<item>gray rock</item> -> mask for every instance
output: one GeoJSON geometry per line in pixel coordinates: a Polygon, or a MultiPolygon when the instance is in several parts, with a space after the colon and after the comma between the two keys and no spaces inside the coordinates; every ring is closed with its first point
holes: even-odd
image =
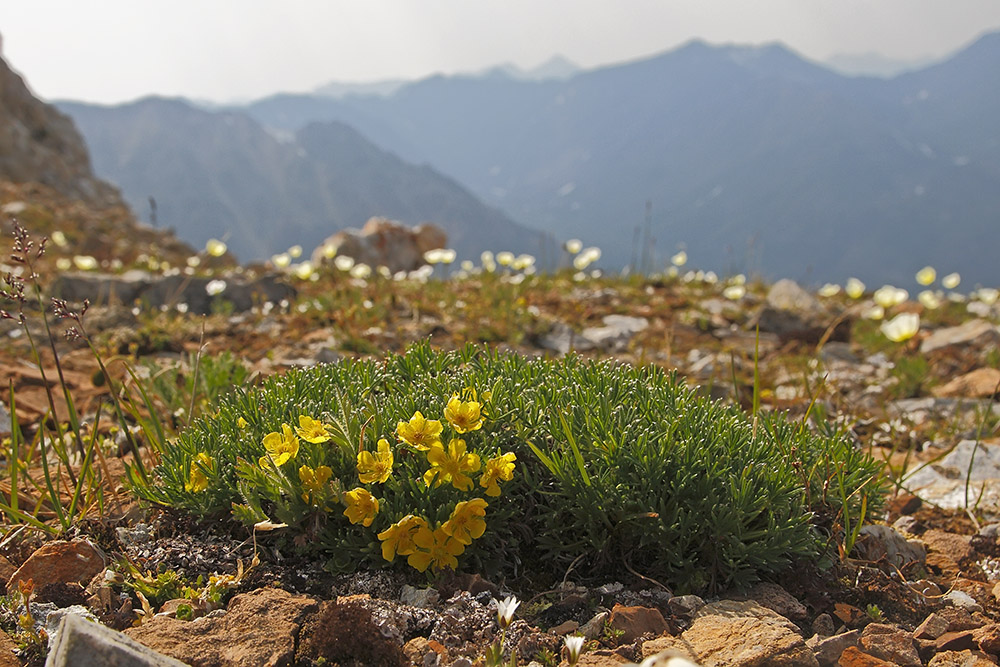
{"type": "Polygon", "coordinates": [[[648,326],[647,318],[616,315],[608,315],[603,318],[604,327],[587,327],[578,333],[565,323],[557,322],[549,332],[538,339],[538,346],[564,355],[572,350],[581,352],[597,349],[609,352],[619,352],[625,350],[635,334],[645,330],[648,326]]]}
{"type": "Polygon", "coordinates": [[[163,655],[114,630],[75,614],[69,614],[62,619],[56,638],[45,663],[46,667],[185,667],[185,663],[163,655]]]}
{"type": "Polygon", "coordinates": [[[278,275],[265,275],[250,281],[236,275],[225,278],[225,288],[220,294],[210,295],[205,289],[213,279],[179,274],[164,276],[133,270],[120,275],[89,273],[68,273],[60,275],[51,287],[53,295],[71,302],[82,302],[85,298],[94,304],[121,303],[129,306],[138,302],[152,309],[186,304],[189,312],[199,314],[211,313],[216,304],[229,304],[234,311],[241,312],[265,302],[275,303],[294,298],[297,290],[282,282],[278,275]]]}
{"type": "Polygon", "coordinates": [[[939,329],[933,332],[922,341],[920,349],[921,353],[926,353],[949,346],[974,344],[975,345],[995,345],[1000,343],[1000,327],[981,319],[972,319],[958,326],[939,329]]]}
{"type": "Polygon", "coordinates": [[[11,416],[4,402],[0,400],[0,438],[10,435],[12,431],[12,423],[11,416]]]}
{"type": "Polygon", "coordinates": [[[855,545],[854,553],[864,560],[875,561],[885,558],[888,562],[900,567],[912,563],[923,563],[926,558],[926,547],[918,540],[908,540],[891,527],[879,524],[870,524],[862,527],[859,533],[859,538],[855,545]]]}
{"type": "Polygon", "coordinates": [[[795,311],[808,315],[817,315],[823,312],[823,306],[816,297],[798,285],[795,281],[788,279],[782,279],[775,282],[769,290],[766,299],[766,304],[778,310],[795,311]]]}
{"type": "Polygon", "coordinates": [[[432,224],[421,224],[414,228],[386,218],[374,217],[369,219],[361,230],[345,229],[328,238],[316,248],[311,257],[312,262],[316,267],[331,262],[325,251],[328,246],[334,248],[337,254],[351,257],[358,263],[364,263],[371,267],[385,266],[394,273],[401,271],[414,271],[425,264],[423,256],[428,250],[444,248],[447,242],[447,235],[439,226],[432,224]]]}
{"type": "Polygon", "coordinates": [[[668,602],[668,608],[673,615],[680,617],[690,617],[705,606],[705,601],[697,595],[683,595],[671,598],[668,602]]]}
{"type": "Polygon", "coordinates": [[[605,622],[609,619],[609,611],[601,611],[593,616],[593,617],[578,629],[580,633],[589,640],[597,639],[603,634],[605,622]]]}
{"type": "MultiPolygon", "coordinates": [[[[804,290],[793,281],[786,279],[776,281],[769,291],[766,301],[748,323],[747,329],[775,334],[784,340],[794,339],[812,342],[819,341],[833,320],[816,297],[804,290]]],[[[830,340],[846,341],[849,331],[849,322],[841,321],[831,333],[830,340]]]]}
{"type": "Polygon", "coordinates": [[[955,509],[978,504],[978,508],[989,521],[1000,519],[1000,445],[979,442],[978,446],[974,440],[962,440],[949,453],[937,462],[919,469],[904,479],[905,486],[925,500],[946,509],[955,509]],[[968,486],[968,500],[966,496],[966,477],[970,470],[971,462],[971,473],[968,486]]]}
{"type": "Polygon", "coordinates": [[[437,590],[432,588],[427,588],[419,589],[409,585],[404,585],[401,590],[400,599],[401,602],[410,606],[421,608],[429,608],[436,604],[439,600],[440,596],[437,590]]]}
{"type": "Polygon", "coordinates": [[[849,647],[858,645],[860,634],[858,630],[852,630],[835,636],[825,637],[815,636],[806,641],[807,646],[812,650],[814,655],[821,666],[826,667],[837,665],[843,652],[849,647]]]}
{"type": "Polygon", "coordinates": [[[951,602],[951,604],[969,612],[982,612],[982,607],[967,593],[956,589],[948,592],[944,595],[944,599],[951,602]]]}

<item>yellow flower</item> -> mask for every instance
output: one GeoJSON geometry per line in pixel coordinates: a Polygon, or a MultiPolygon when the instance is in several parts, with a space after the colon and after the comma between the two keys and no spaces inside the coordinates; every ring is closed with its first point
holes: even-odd
{"type": "Polygon", "coordinates": [[[479,483],[481,487],[486,488],[486,494],[494,497],[499,496],[501,492],[497,481],[511,481],[515,465],[516,456],[514,452],[509,452],[500,456],[489,459],[486,463],[485,469],[479,483]]]}
{"type": "Polygon", "coordinates": [[[411,514],[404,517],[384,531],[378,534],[378,538],[382,541],[382,553],[384,560],[393,561],[396,554],[407,555],[415,553],[417,548],[414,542],[414,536],[418,530],[428,528],[426,521],[422,518],[411,514]]]}
{"type": "MultiPolygon", "coordinates": [[[[262,443],[276,466],[280,466],[289,460],[296,457],[299,449],[299,441],[288,424],[282,423],[282,433],[272,432],[263,437],[262,443]]],[[[260,467],[267,468],[270,464],[268,456],[262,456],[259,461],[260,467]]]]}
{"type": "Polygon", "coordinates": [[[306,415],[299,415],[299,426],[295,429],[298,436],[308,442],[315,444],[319,444],[330,440],[331,436],[325,424],[306,415]]]}
{"type": "Polygon", "coordinates": [[[471,544],[472,540],[477,539],[485,533],[486,523],[484,519],[486,512],[487,502],[480,497],[472,500],[459,502],[456,506],[449,520],[441,526],[443,531],[465,545],[471,544]]]}
{"type": "Polygon", "coordinates": [[[362,525],[366,527],[370,526],[379,510],[379,502],[366,489],[359,487],[343,494],[343,500],[347,507],[343,514],[349,519],[352,524],[362,523],[362,525]]]}
{"type": "Polygon", "coordinates": [[[384,483],[391,475],[394,459],[393,455],[387,440],[383,438],[378,440],[378,452],[374,455],[368,451],[360,451],[357,456],[357,468],[361,483],[384,483]]]}
{"type": "Polygon", "coordinates": [[[448,567],[455,569],[458,564],[456,556],[461,554],[464,550],[464,545],[455,538],[450,536],[440,527],[432,531],[427,527],[421,527],[416,532],[413,539],[418,549],[409,555],[407,561],[409,565],[422,572],[426,571],[429,565],[435,570],[439,570],[448,567]]]}
{"type": "Polygon", "coordinates": [[[314,469],[308,466],[304,465],[299,468],[299,476],[302,486],[305,491],[302,495],[304,501],[309,502],[311,496],[317,495],[322,489],[332,476],[332,470],[327,466],[322,465],[314,469]]]}
{"type": "Polygon", "coordinates": [[[248,422],[243,418],[245,417],[240,416],[237,421],[237,425],[240,429],[244,429],[248,426],[248,422]]]}
{"type": "Polygon", "coordinates": [[[396,430],[398,438],[418,450],[427,451],[432,446],[440,443],[440,435],[443,429],[441,422],[437,420],[426,420],[420,411],[416,411],[409,422],[399,421],[396,430]]]}
{"type": "Polygon", "coordinates": [[[204,453],[198,453],[195,457],[191,464],[189,481],[185,485],[185,490],[189,492],[200,493],[208,488],[208,479],[206,473],[214,474],[214,461],[211,457],[204,453]]]}
{"type": "Polygon", "coordinates": [[[481,404],[476,399],[475,392],[470,390],[472,400],[464,401],[456,394],[451,397],[444,411],[444,416],[455,430],[459,434],[480,429],[484,423],[481,413],[481,404]]]}
{"type": "Polygon", "coordinates": [[[465,440],[459,439],[452,439],[446,452],[441,444],[437,444],[428,451],[427,457],[431,467],[424,475],[423,479],[428,488],[433,481],[435,486],[439,486],[450,481],[454,487],[460,490],[467,491],[472,487],[473,483],[472,479],[464,473],[478,471],[480,467],[480,457],[474,453],[467,453],[465,440]]]}

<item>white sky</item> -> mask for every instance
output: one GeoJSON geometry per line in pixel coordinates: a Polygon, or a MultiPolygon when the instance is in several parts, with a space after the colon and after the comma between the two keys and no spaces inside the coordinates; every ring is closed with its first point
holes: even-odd
{"type": "Polygon", "coordinates": [[[507,62],[529,69],[558,53],[585,67],[627,61],[667,50],[697,37],[713,43],[757,44],[777,40],[818,61],[835,54],[873,52],[905,60],[949,54],[987,31],[1000,29],[999,0],[559,0],[81,0],[5,0],[0,7],[3,56],[42,98],[116,103],[151,94],[176,95],[215,101],[247,100],[278,92],[306,91],[333,80],[355,82],[400,78],[413,79],[435,73],[471,72],[507,62]]]}

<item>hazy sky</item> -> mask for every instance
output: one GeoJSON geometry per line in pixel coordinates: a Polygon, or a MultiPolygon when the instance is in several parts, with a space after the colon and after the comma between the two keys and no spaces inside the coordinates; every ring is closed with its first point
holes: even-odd
{"type": "Polygon", "coordinates": [[[757,44],[777,40],[818,61],[839,53],[877,52],[900,60],[945,55],[965,45],[984,32],[1000,29],[1000,0],[526,0],[170,0],[5,0],[0,7],[4,57],[42,98],[117,103],[150,94],[175,95],[219,101],[254,98],[281,91],[307,91],[332,80],[355,82],[476,71],[505,61],[530,69],[558,53],[585,67],[630,60],[667,50],[696,37],[715,43],[757,44]]]}

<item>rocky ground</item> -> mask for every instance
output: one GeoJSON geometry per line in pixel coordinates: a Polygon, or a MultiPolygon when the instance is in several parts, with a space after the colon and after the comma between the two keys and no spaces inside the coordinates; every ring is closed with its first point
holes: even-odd
{"type": "MultiPolygon", "coordinates": [[[[247,270],[223,272],[227,299],[205,300],[208,277],[163,276],[163,269],[109,278],[90,273],[67,280],[53,249],[45,282],[71,298],[118,296],[88,312],[84,320],[99,350],[119,374],[121,359],[146,369],[190,367],[199,351],[205,360],[230,352],[255,378],[351,355],[395,352],[420,339],[445,348],[481,341],[529,355],[576,353],[675,368],[710,396],[752,407],[755,382],[762,407],[837,423],[852,431],[859,445],[887,463],[888,512],[871,516],[851,554],[799,565],[776,581],[706,599],[675,594],[658,583],[625,571],[615,581],[593,581],[574,571],[554,590],[540,591],[481,572],[428,580],[381,571],[336,578],[258,535],[259,563],[238,577],[237,562],[249,565],[255,550],[247,531],[225,524],[200,525],[182,516],[136,505],[117,482],[126,452],[108,452],[109,489],[117,490],[112,505],[91,513],[58,540],[32,528],[7,524],[0,542],[0,581],[6,582],[0,664],[38,664],[43,653],[18,633],[16,595],[31,578],[32,620],[51,631],[66,613],[88,614],[163,653],[193,665],[386,664],[459,665],[480,663],[489,645],[498,639],[497,602],[513,594],[521,601],[503,647],[522,663],[558,664],[564,636],[581,632],[588,640],[580,664],[620,664],[670,652],[702,665],[986,665],[1000,662],[1000,406],[996,403],[1000,374],[1000,309],[988,291],[931,308],[913,299],[891,307],[889,314],[919,313],[922,327],[912,339],[893,343],[865,316],[873,296],[817,295],[789,282],[741,285],[706,278],[580,279],[568,270],[555,277],[471,277],[448,282],[399,281],[332,275],[312,284],[247,270]],[[196,621],[177,619],[177,600],[144,619],[139,599],[123,593],[110,572],[123,558],[152,573],[170,570],[187,577],[229,575],[235,594],[224,609],[192,608],[196,621]],[[273,297],[239,296],[255,286],[273,297]],[[142,293],[142,308],[120,295],[142,293]]],[[[0,374],[12,383],[17,419],[29,437],[49,410],[45,386],[57,376],[50,357],[43,354],[45,377],[31,360],[27,334],[12,320],[0,321],[0,374]]],[[[92,414],[106,394],[94,357],[84,345],[59,340],[63,377],[81,414],[92,414]]],[[[43,494],[24,480],[18,487],[21,507],[34,507],[43,494]]],[[[36,342],[47,340],[37,312],[28,312],[28,328],[36,342]]],[[[7,391],[0,402],[0,438],[12,422],[7,391]]],[[[180,428],[189,416],[164,400],[165,417],[180,428]]],[[[41,504],[38,515],[51,520],[54,508],[41,504]]],[[[167,263],[183,267],[182,251],[167,263]]],[[[65,404],[57,398],[56,413],[65,418],[65,404]]],[[[31,473],[41,488],[41,469],[31,473]]],[[[9,479],[0,486],[9,499],[9,479]]]]}

